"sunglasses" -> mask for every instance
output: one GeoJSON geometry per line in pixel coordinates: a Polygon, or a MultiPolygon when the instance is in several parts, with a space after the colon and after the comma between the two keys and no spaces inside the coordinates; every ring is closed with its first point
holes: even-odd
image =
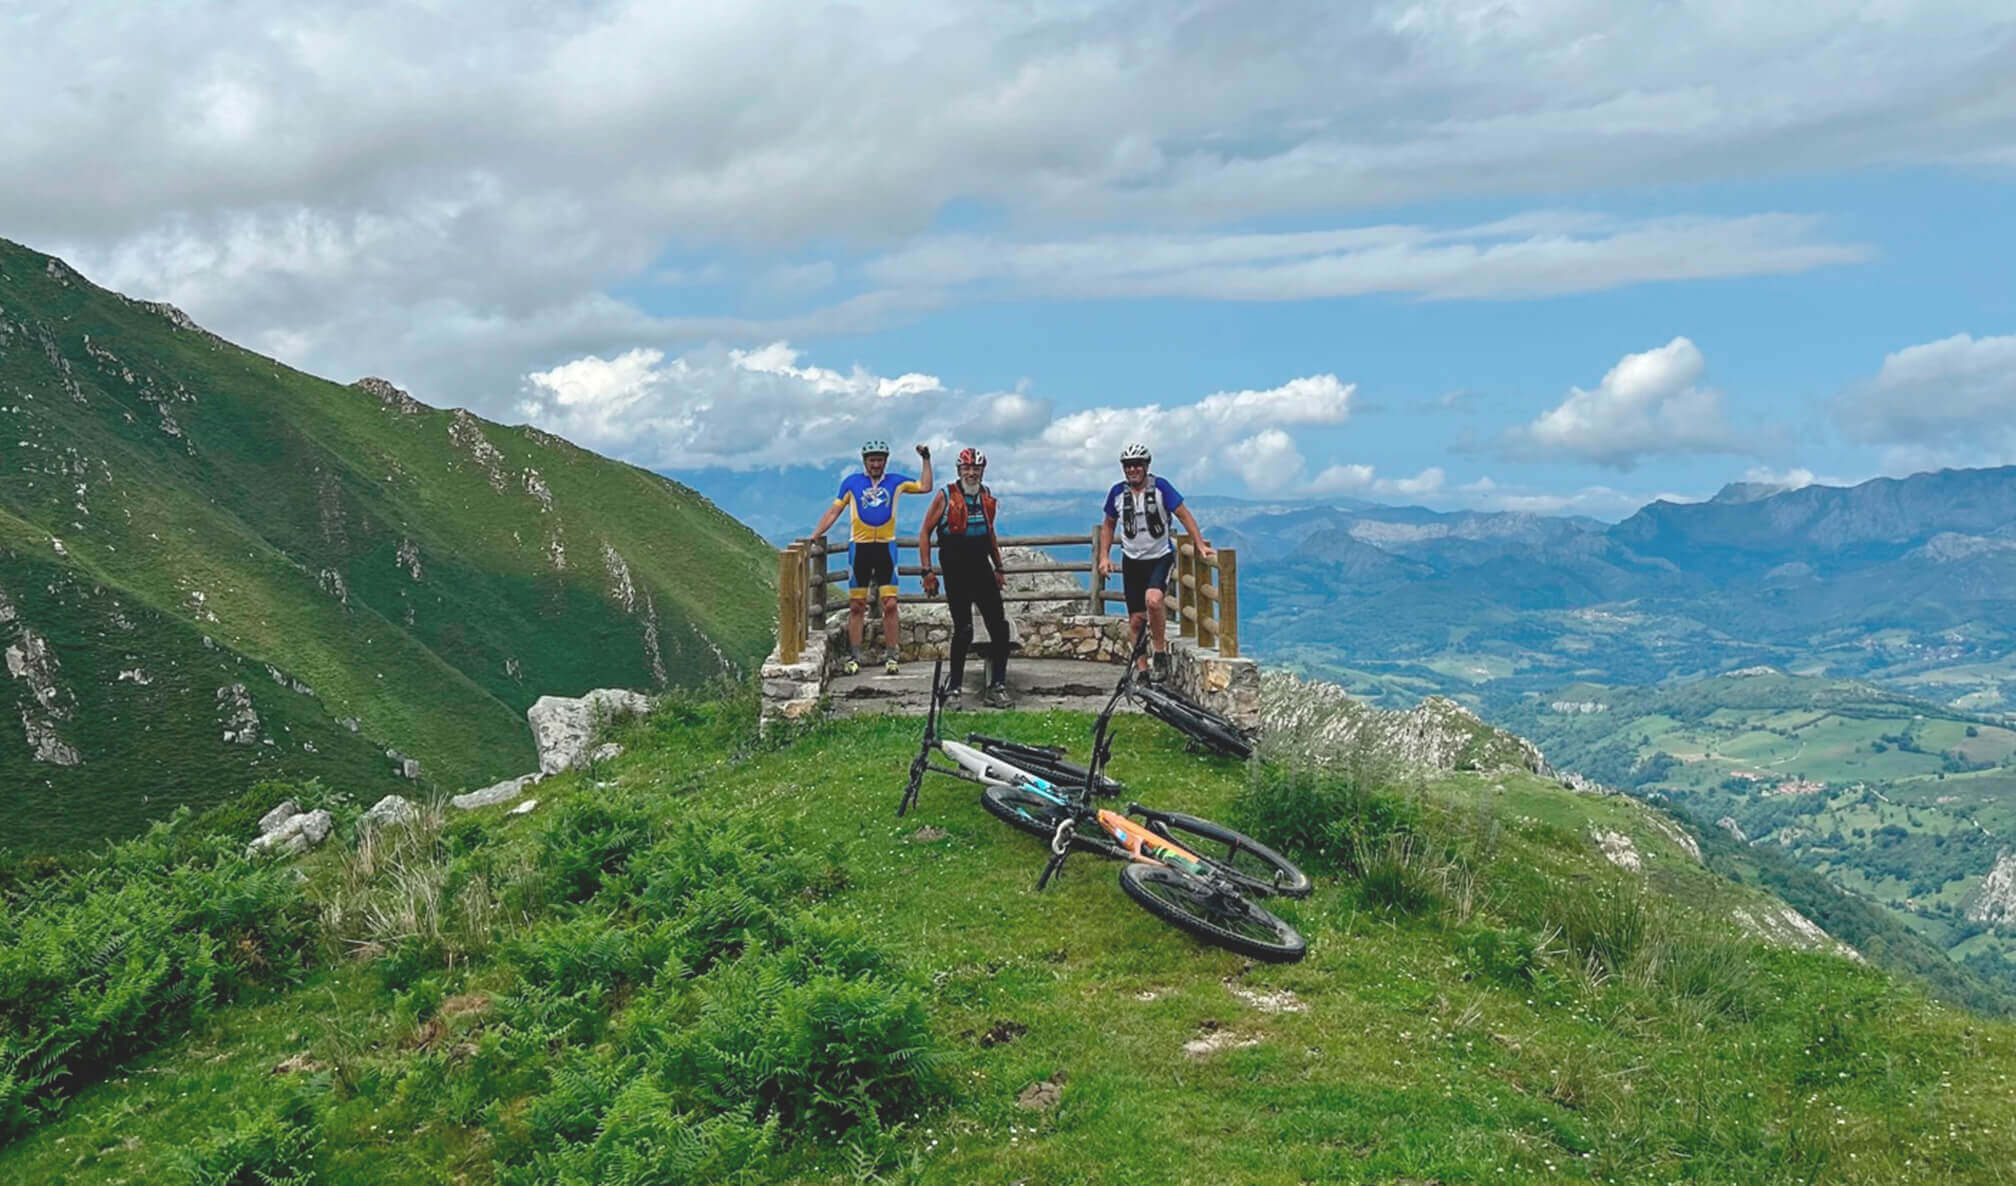
{"type": "Polygon", "coordinates": [[[1148,463],[1144,461],[1126,461],[1121,463],[1124,469],[1146,468],[1148,463]]]}

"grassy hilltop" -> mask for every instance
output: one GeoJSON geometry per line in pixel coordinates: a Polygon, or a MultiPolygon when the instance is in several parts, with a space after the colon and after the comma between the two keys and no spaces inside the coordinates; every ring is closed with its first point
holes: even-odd
{"type": "Polygon", "coordinates": [[[661,688],[748,670],[769,647],[774,562],[760,539],[687,488],[535,431],[423,405],[381,380],[341,385],[295,371],[208,334],[171,307],[132,301],[92,285],[60,261],[0,239],[0,649],[12,649],[0,706],[0,845],[47,850],[132,833],[176,804],[210,805],[262,778],[338,777],[360,797],[394,787],[401,758],[417,758],[424,781],[452,790],[519,773],[534,762],[523,710],[541,694],[574,695],[596,686],[661,688]]]}
{"type": "MultiPolygon", "coordinates": [[[[1792,927],[1779,902],[1700,867],[1671,825],[1627,797],[1582,795],[1526,773],[1395,780],[1367,761],[1331,771],[1195,757],[1146,717],[1120,722],[1114,770],[1135,798],[1235,822],[1294,850],[1319,881],[1312,898],[1280,908],[1310,937],[1311,956],[1294,967],[1252,966],[1162,926],[1123,898],[1111,864],[1078,855],[1054,888],[1034,893],[1043,848],[982,812],[969,785],[935,780],[910,818],[892,816],[919,722],[855,719],[759,742],[751,702],[673,695],[653,718],[624,727],[622,758],[542,784],[530,815],[486,808],[357,848],[346,821],[299,881],[236,856],[258,797],[113,851],[119,883],[90,875],[10,892],[0,950],[0,1026],[51,1014],[73,1020],[60,1040],[0,1027],[0,1179],[11,1183],[204,1181],[481,1182],[1999,1182],[2016,1162],[2016,1026],[1952,1008],[1792,927]],[[153,882],[153,914],[109,963],[97,957],[116,894],[153,882]],[[1641,867],[1631,873],[1604,859],[1596,835],[1627,837],[1641,867]],[[27,976],[15,952],[86,972],[54,982],[27,976]],[[205,988],[176,992],[177,972],[208,959],[205,988]]],[[[986,717],[988,731],[1083,748],[1088,718],[1059,713],[986,717]]]]}

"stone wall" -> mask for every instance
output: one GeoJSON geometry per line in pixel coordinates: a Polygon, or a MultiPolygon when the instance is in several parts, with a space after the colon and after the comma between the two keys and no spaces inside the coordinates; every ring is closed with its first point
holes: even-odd
{"type": "Polygon", "coordinates": [[[1190,641],[1178,639],[1171,642],[1172,664],[1170,683],[1179,694],[1204,707],[1227,717],[1244,729],[1258,731],[1261,725],[1261,690],[1260,671],[1256,661],[1247,657],[1226,658],[1207,648],[1200,648],[1190,641]]]}
{"type": "MultiPolygon", "coordinates": [[[[1066,659],[1113,664],[1122,663],[1131,648],[1126,616],[1047,612],[1011,616],[1011,671],[1015,659],[1066,659]]],[[[1172,640],[1171,686],[1182,695],[1255,731],[1261,721],[1259,667],[1251,658],[1225,658],[1181,638],[1172,640]]],[[[814,710],[848,654],[845,610],[831,613],[826,636],[811,636],[797,664],[784,665],[774,650],[762,668],[764,722],[799,718],[814,710]]],[[[899,621],[899,657],[907,663],[949,657],[951,631],[950,612],[942,605],[905,606],[899,621]]],[[[871,662],[879,660],[882,650],[880,617],[872,608],[863,630],[863,654],[871,662]]],[[[984,623],[975,621],[976,645],[987,639],[984,623]]]]}

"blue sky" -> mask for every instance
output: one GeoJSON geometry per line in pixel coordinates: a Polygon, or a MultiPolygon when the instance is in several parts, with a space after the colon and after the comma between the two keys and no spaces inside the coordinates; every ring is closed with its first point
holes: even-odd
{"type": "Polygon", "coordinates": [[[2016,461],[2016,89],[2007,85],[2016,21],[2007,4],[1946,1],[1782,7],[1704,0],[1629,8],[1586,0],[1431,0],[1378,4],[1058,2],[1016,4],[476,5],[178,6],[13,4],[0,52],[2,235],[63,255],[102,284],[180,305],[213,330],[336,380],[383,374],[429,402],[543,426],[603,452],[717,487],[793,464],[838,476],[864,435],[987,447],[997,485],[1023,490],[1103,486],[1120,442],[1147,439],[1162,470],[1200,491],[1249,497],[1332,497],[1620,517],[1652,497],[1704,498],[1732,479],[1850,482],[1885,473],[2016,461]]]}

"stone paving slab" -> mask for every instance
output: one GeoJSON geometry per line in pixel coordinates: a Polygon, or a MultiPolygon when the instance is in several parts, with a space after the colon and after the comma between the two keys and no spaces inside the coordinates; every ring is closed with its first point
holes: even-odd
{"type": "MultiPolygon", "coordinates": [[[[1119,666],[1111,663],[1052,659],[1017,660],[1010,658],[1007,680],[1018,710],[1036,711],[1057,708],[1097,713],[1104,706],[1120,676],[1119,666]]],[[[928,661],[910,661],[894,676],[886,674],[880,666],[866,667],[858,675],[832,677],[828,687],[832,712],[839,716],[888,713],[921,714],[927,710],[933,663],[928,661]]],[[[984,681],[984,660],[969,659],[965,673],[965,697],[967,711],[991,712],[978,702],[984,681]]],[[[1118,711],[1138,711],[1130,702],[1123,702],[1118,711]]]]}

